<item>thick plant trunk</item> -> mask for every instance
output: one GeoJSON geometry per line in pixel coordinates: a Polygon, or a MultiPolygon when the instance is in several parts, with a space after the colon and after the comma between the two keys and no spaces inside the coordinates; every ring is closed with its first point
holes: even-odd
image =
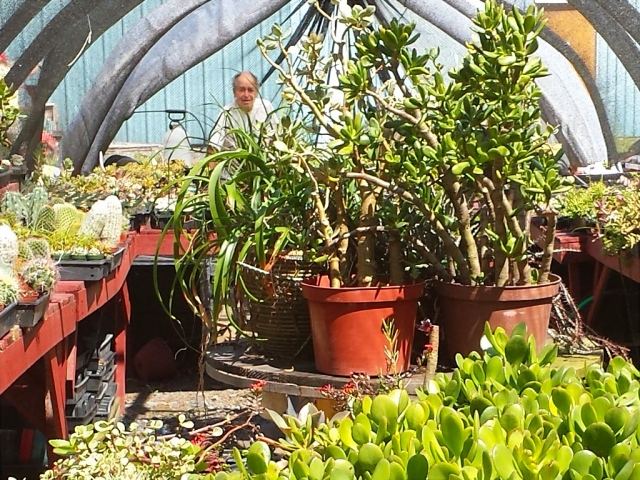
{"type": "Polygon", "coordinates": [[[404,282],[403,255],[401,238],[399,232],[395,230],[389,231],[389,261],[390,285],[402,285],[404,282]]]}
{"type": "MultiPolygon", "coordinates": [[[[366,232],[359,235],[357,239],[357,282],[358,286],[365,287],[371,286],[375,284],[376,280],[375,241],[375,234],[370,232],[366,232]]],[[[375,214],[376,206],[376,199],[374,190],[369,183],[363,180],[359,184],[362,197],[362,201],[359,220],[359,227],[363,227],[367,228],[376,226],[376,218],[375,214]]]]}

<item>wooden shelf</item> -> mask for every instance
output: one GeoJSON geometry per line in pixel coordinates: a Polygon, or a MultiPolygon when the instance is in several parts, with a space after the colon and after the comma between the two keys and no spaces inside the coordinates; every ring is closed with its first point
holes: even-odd
{"type": "MultiPolygon", "coordinates": [[[[115,311],[113,327],[115,344],[116,364],[115,380],[118,385],[119,409],[121,413],[125,408],[126,333],[131,311],[126,279],[136,256],[154,256],[160,239],[160,231],[147,229],[144,233],[130,232],[125,241],[125,248],[121,264],[105,278],[93,282],[59,281],[52,295],[49,307],[43,320],[33,328],[26,330],[16,328],[0,339],[0,393],[24,416],[26,421],[42,432],[48,438],[67,438],[67,427],[65,409],[67,389],[73,390],[75,379],[78,324],[108,303],[115,311]]],[[[173,250],[173,236],[167,235],[160,246],[160,255],[171,255],[173,250]]],[[[49,448],[49,460],[52,464],[56,457],[49,448]]]]}

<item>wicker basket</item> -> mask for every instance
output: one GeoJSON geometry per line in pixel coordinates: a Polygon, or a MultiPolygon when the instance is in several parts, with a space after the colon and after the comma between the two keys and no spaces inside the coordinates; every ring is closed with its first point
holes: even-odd
{"type": "Polygon", "coordinates": [[[299,256],[290,255],[281,258],[276,262],[269,273],[244,263],[242,267],[241,275],[247,289],[255,297],[263,301],[248,300],[250,330],[260,339],[258,346],[265,355],[276,357],[299,358],[311,358],[313,354],[309,314],[306,300],[302,297],[300,283],[302,279],[322,272],[322,265],[303,261],[299,256]]]}

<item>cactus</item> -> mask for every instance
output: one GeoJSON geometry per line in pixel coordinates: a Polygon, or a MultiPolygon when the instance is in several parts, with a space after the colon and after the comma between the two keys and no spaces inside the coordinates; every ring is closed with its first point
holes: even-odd
{"type": "Polygon", "coordinates": [[[0,259],[7,265],[12,266],[19,254],[19,243],[16,235],[8,225],[0,225],[0,259]]]}
{"type": "Polygon", "coordinates": [[[78,213],[82,213],[74,207],[72,204],[66,203],[53,205],[54,215],[54,229],[55,231],[67,233],[72,232],[76,225],[79,227],[81,220],[78,219],[78,213]]]}
{"type": "Polygon", "coordinates": [[[109,195],[104,201],[107,206],[108,211],[108,215],[106,219],[105,224],[101,233],[100,238],[103,242],[112,247],[116,246],[119,240],[122,229],[122,205],[118,197],[114,195],[109,195]]]}
{"type": "Polygon", "coordinates": [[[31,253],[31,258],[41,258],[50,259],[50,247],[49,242],[44,238],[32,237],[27,239],[22,243],[27,246],[31,253]]]}
{"type": "Polygon", "coordinates": [[[51,232],[55,230],[55,213],[52,207],[45,204],[41,209],[37,218],[36,222],[33,226],[35,230],[43,231],[47,232],[51,232]]]}
{"type": "Polygon", "coordinates": [[[50,259],[40,258],[35,258],[25,264],[20,271],[20,276],[26,285],[37,292],[42,294],[51,291],[59,277],[57,268],[50,259]]]}
{"type": "Polygon", "coordinates": [[[8,264],[3,261],[0,261],[0,304],[6,307],[11,304],[18,301],[21,289],[19,281],[11,269],[11,264],[8,264]]]}
{"type": "Polygon", "coordinates": [[[14,214],[17,221],[21,223],[25,221],[27,214],[27,203],[25,197],[21,193],[9,191],[5,193],[0,202],[0,210],[3,212],[9,212],[14,214]]]}
{"type": "Polygon", "coordinates": [[[34,188],[32,192],[26,197],[27,206],[26,226],[30,228],[37,228],[41,216],[42,216],[49,199],[48,194],[45,188],[39,186],[34,188]]]}
{"type": "Polygon", "coordinates": [[[26,262],[32,259],[33,259],[33,254],[31,250],[28,245],[24,242],[19,242],[19,251],[18,258],[24,262],[26,262]]]}
{"type": "Polygon", "coordinates": [[[80,236],[86,236],[95,239],[99,239],[105,224],[107,218],[109,214],[109,208],[105,201],[99,200],[94,203],[89,211],[85,216],[79,229],[78,234],[80,236]]]}

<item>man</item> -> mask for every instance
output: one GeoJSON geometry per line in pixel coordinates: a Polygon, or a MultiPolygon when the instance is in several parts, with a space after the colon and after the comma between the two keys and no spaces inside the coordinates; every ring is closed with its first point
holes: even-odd
{"type": "Polygon", "coordinates": [[[228,131],[231,129],[241,129],[247,132],[258,133],[261,125],[267,123],[270,128],[276,129],[277,119],[270,102],[259,97],[259,83],[254,74],[248,71],[243,71],[234,76],[233,84],[234,101],[224,107],[214,126],[209,140],[210,148],[217,150],[226,150],[235,148],[236,144],[233,134],[228,131]]]}

